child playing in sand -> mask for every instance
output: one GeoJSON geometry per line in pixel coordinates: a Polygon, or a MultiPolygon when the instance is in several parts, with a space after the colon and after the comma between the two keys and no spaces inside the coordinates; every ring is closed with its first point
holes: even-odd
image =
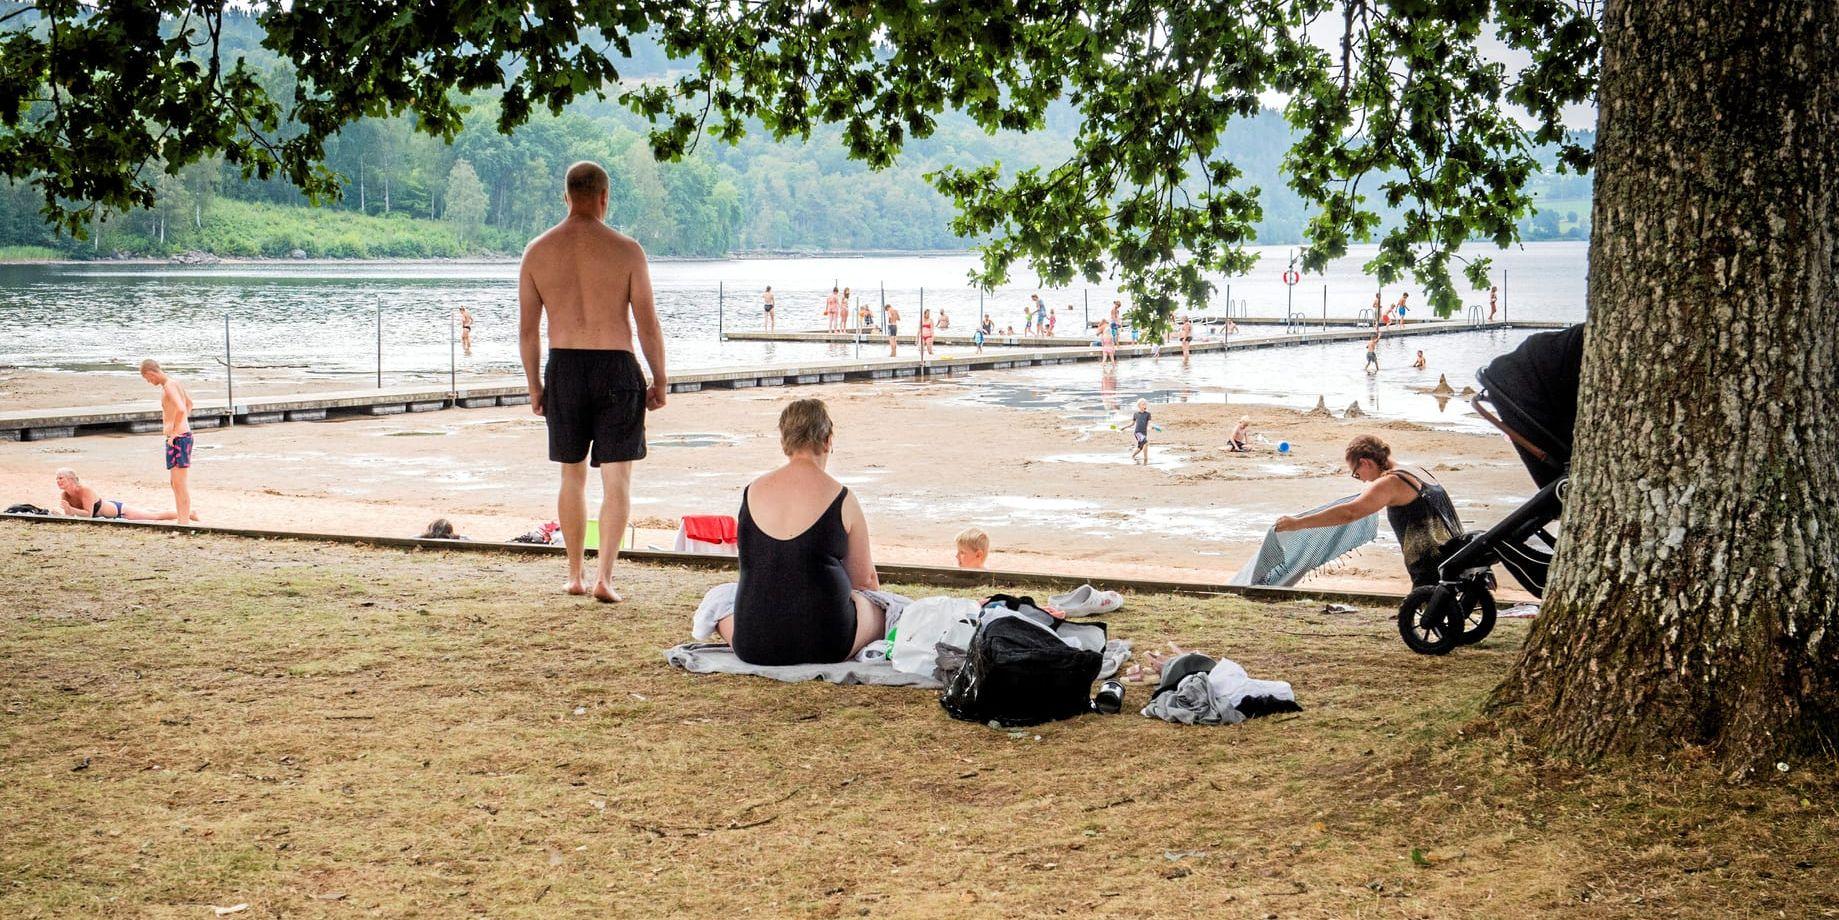
{"type": "Polygon", "coordinates": [[[1249,426],[1250,420],[1248,415],[1242,415],[1229,438],[1226,448],[1231,452],[1245,452],[1247,448],[1246,442],[1249,436],[1249,426]]]}
{"type": "Polygon", "coordinates": [[[1135,445],[1130,454],[1134,460],[1141,454],[1142,463],[1148,463],[1148,440],[1151,414],[1148,410],[1148,404],[1146,399],[1140,398],[1136,403],[1136,411],[1133,417],[1133,434],[1135,445]]]}
{"type": "Polygon", "coordinates": [[[971,569],[985,569],[990,546],[990,541],[986,532],[975,526],[963,530],[956,537],[956,563],[960,568],[971,569]]]}

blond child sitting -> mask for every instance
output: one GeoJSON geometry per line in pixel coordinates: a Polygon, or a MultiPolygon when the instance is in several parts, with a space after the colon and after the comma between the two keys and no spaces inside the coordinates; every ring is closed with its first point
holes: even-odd
{"type": "Polygon", "coordinates": [[[989,536],[980,528],[972,527],[961,531],[956,538],[956,561],[959,568],[974,569],[983,569],[986,565],[990,544],[989,536]]]}

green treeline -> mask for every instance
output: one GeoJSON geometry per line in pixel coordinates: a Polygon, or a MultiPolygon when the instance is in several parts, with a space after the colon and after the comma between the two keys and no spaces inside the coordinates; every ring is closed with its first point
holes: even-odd
{"type": "MultiPolygon", "coordinates": [[[[612,101],[575,105],[558,117],[540,115],[509,137],[496,132],[497,98],[474,97],[466,126],[451,145],[416,131],[407,118],[367,119],[348,128],[327,145],[327,166],[343,177],[344,198],[315,207],[283,179],[246,181],[219,162],[199,163],[158,179],[160,203],[152,210],[107,215],[85,242],[58,237],[40,220],[38,193],[27,185],[0,186],[0,253],[42,253],[44,246],[66,256],[163,255],[192,250],[247,257],[415,258],[517,253],[531,236],[555,222],[562,212],[560,175],[574,160],[597,160],[612,176],[609,222],[632,233],[656,255],[713,256],[745,251],[906,250],[961,249],[970,244],[950,232],[951,206],[924,178],[941,165],[999,162],[1007,169],[1053,166],[1071,151],[1076,117],[1069,107],[1054,110],[1044,131],[989,136],[960,116],[942,116],[933,137],[909,143],[897,166],[877,173],[846,157],[838,128],[819,128],[808,143],[779,143],[757,132],[732,147],[709,138],[684,162],[657,163],[645,143],[645,122],[612,101]]],[[[1265,218],[1258,228],[1260,243],[1280,244],[1300,241],[1306,219],[1302,203],[1284,184],[1279,166],[1291,135],[1281,115],[1270,110],[1231,127],[1225,142],[1245,172],[1244,185],[1261,187],[1265,218]]],[[[1580,238],[1588,234],[1589,178],[1548,175],[1538,194],[1573,205],[1568,210],[1544,211],[1521,225],[1527,239],[1580,238]]],[[[225,14],[224,52],[247,57],[274,98],[292,98],[293,69],[259,44],[261,32],[251,17],[225,14]]],[[[673,66],[656,47],[637,41],[622,74],[629,79],[662,78],[673,66]]]]}

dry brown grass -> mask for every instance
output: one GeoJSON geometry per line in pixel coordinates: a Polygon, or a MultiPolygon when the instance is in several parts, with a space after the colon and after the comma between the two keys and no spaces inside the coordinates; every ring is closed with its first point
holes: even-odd
{"type": "Polygon", "coordinates": [[[1514,622],[1483,646],[1433,660],[1406,653],[1381,610],[1343,616],[1233,601],[1136,596],[1111,629],[1142,644],[1173,640],[1237,658],[1256,675],[1292,680],[1307,711],[1226,728],[1180,728],[1132,716],[1083,718],[1014,734],[948,720],[928,692],[694,676],[668,670],[658,651],[683,637],[694,602],[721,574],[664,568],[625,568],[631,604],[611,609],[557,597],[558,561],[174,536],[157,530],[0,524],[0,703],[0,916],[212,916],[211,906],[251,905],[245,916],[813,916],[1625,917],[1839,916],[1834,765],[1806,763],[1764,785],[1730,786],[1700,767],[1623,765],[1588,772],[1548,762],[1476,722],[1477,705],[1525,634],[1514,622]]]}

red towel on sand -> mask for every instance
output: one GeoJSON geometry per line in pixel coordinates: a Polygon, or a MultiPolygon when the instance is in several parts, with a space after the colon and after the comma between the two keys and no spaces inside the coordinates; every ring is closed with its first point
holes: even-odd
{"type": "Polygon", "coordinates": [[[687,515],[682,517],[682,528],[686,538],[707,543],[720,544],[736,544],[738,540],[738,525],[735,517],[727,515],[687,515]]]}

